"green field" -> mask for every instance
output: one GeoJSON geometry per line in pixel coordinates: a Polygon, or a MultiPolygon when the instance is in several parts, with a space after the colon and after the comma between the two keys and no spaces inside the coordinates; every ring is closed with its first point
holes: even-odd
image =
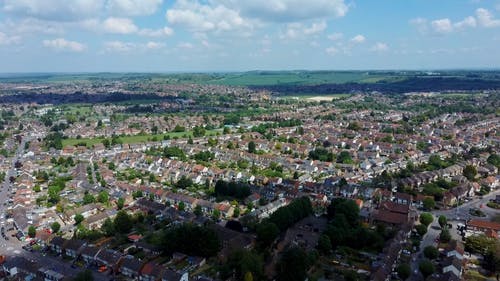
{"type": "MultiPolygon", "coordinates": [[[[181,138],[193,136],[191,131],[186,132],[171,132],[163,134],[159,134],[153,135],[154,134],[127,136],[119,137],[125,145],[126,144],[145,143],[150,141],[156,137],[158,141],[164,140],[164,136],[170,136],[170,138],[181,138]]],[[[78,139],[74,138],[62,139],[63,147],[68,146],[74,146],[80,143],[86,143],[87,147],[90,147],[94,145],[102,142],[105,138],[84,138],[78,139]]],[[[218,133],[220,133],[223,131],[220,129],[213,130],[207,130],[206,136],[214,136],[218,133]]]]}
{"type": "Polygon", "coordinates": [[[309,72],[303,71],[291,71],[281,72],[277,71],[267,72],[264,71],[260,72],[254,71],[256,72],[234,73],[229,73],[213,79],[206,81],[207,84],[216,84],[242,86],[249,86],[291,84],[303,85],[333,83],[347,83],[349,82],[370,83],[385,79],[388,75],[375,75],[365,72],[351,71],[340,72],[342,71],[313,71],[309,72]]]}

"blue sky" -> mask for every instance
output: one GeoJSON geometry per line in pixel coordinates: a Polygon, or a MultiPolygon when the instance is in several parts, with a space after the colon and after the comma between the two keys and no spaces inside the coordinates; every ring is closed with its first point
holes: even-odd
{"type": "Polygon", "coordinates": [[[4,0],[0,0],[0,72],[133,72],[239,71],[254,70],[321,69],[417,69],[500,68],[500,0],[311,0],[4,0]]]}

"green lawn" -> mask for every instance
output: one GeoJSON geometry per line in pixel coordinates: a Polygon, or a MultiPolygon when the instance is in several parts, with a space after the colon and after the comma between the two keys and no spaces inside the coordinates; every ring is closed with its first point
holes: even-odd
{"type": "MultiPolygon", "coordinates": [[[[140,135],[126,136],[120,137],[124,144],[128,144],[143,143],[150,141],[156,136],[158,142],[164,139],[164,136],[170,136],[171,139],[176,137],[179,138],[183,138],[188,137],[193,135],[191,131],[186,132],[171,132],[163,134],[158,134],[154,135],[152,134],[144,135],[140,135]]],[[[74,146],[80,143],[86,143],[87,147],[90,147],[98,143],[102,143],[103,138],[83,138],[79,139],[73,138],[69,138],[62,141],[63,147],[68,146],[74,146]]],[[[207,130],[206,136],[216,136],[217,132],[221,133],[223,131],[220,129],[216,129],[212,130],[207,130]]]]}

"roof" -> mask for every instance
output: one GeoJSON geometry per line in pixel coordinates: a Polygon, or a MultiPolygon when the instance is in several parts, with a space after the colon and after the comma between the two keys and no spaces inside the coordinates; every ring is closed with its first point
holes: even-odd
{"type": "Polygon", "coordinates": [[[404,204],[400,204],[393,202],[389,201],[385,201],[380,203],[380,210],[384,210],[396,213],[404,214],[408,214],[409,212],[409,205],[404,204]]]}
{"type": "Polygon", "coordinates": [[[500,223],[492,222],[484,220],[473,219],[467,222],[467,226],[475,227],[478,228],[489,229],[493,230],[497,232],[500,231],[500,223]]]}
{"type": "Polygon", "coordinates": [[[123,267],[135,272],[140,272],[140,270],[143,264],[142,261],[141,261],[136,258],[132,256],[125,256],[127,257],[123,259],[122,266],[123,267]]]}
{"type": "Polygon", "coordinates": [[[394,224],[403,224],[407,222],[408,222],[408,216],[404,214],[389,211],[385,210],[378,210],[378,212],[373,216],[374,220],[387,223],[394,224]]]}

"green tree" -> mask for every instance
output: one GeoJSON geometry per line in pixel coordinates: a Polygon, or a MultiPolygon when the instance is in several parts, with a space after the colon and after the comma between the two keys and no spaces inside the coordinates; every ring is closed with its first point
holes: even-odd
{"type": "Polygon", "coordinates": [[[109,193],[106,191],[102,191],[98,193],[97,201],[104,204],[104,203],[108,203],[109,201],[109,193]]]}
{"type": "Polygon", "coordinates": [[[425,210],[430,210],[434,209],[435,205],[435,201],[433,197],[427,197],[423,199],[423,206],[425,210]]]}
{"type": "Polygon", "coordinates": [[[254,141],[250,141],[248,144],[248,152],[251,153],[256,153],[256,145],[254,141]]]}
{"type": "Polygon", "coordinates": [[[306,279],[308,266],[307,261],[307,256],[305,252],[301,248],[297,247],[288,247],[282,254],[276,265],[277,277],[277,281],[302,281],[306,279]]]}
{"type": "Polygon", "coordinates": [[[219,220],[220,216],[221,218],[221,213],[218,209],[214,209],[212,214],[212,218],[215,220],[219,220]]]}
{"type": "Polygon", "coordinates": [[[257,241],[264,247],[270,246],[277,237],[279,233],[279,229],[278,228],[274,223],[266,221],[261,222],[263,223],[258,224],[256,229],[257,237],[257,241]]]}
{"type": "Polygon", "coordinates": [[[405,263],[402,263],[404,264],[400,264],[397,268],[397,271],[398,275],[402,280],[406,280],[411,274],[411,268],[409,264],[405,263]]]}
{"type": "Polygon", "coordinates": [[[79,225],[84,219],[83,215],[81,214],[77,214],[74,216],[75,224],[75,225],[79,225]]]}
{"type": "Polygon", "coordinates": [[[435,272],[435,268],[433,264],[430,260],[426,259],[419,263],[419,269],[422,274],[424,277],[424,279],[431,275],[435,272]]]}
{"type": "Polygon", "coordinates": [[[201,216],[203,214],[202,209],[203,208],[199,205],[196,205],[196,206],[193,212],[196,216],[201,216]]]}
{"type": "Polygon", "coordinates": [[[332,247],[331,241],[328,235],[322,234],[319,238],[317,247],[320,252],[325,255],[329,255],[331,253],[332,247]]]}
{"type": "Polygon", "coordinates": [[[420,224],[416,226],[415,227],[415,228],[417,232],[420,236],[424,236],[427,232],[427,227],[425,225],[421,224],[420,224]]]}
{"type": "Polygon", "coordinates": [[[57,222],[53,222],[51,225],[52,232],[54,233],[58,233],[61,227],[59,223],[57,222]]]}
{"type": "Polygon", "coordinates": [[[116,203],[117,205],[117,209],[119,210],[123,209],[125,203],[125,199],[121,197],[119,198],[118,199],[116,203]]]}
{"type": "Polygon", "coordinates": [[[451,239],[451,235],[447,227],[444,227],[441,232],[439,238],[440,241],[446,243],[450,241],[451,239]]]}
{"type": "Polygon", "coordinates": [[[178,210],[180,211],[184,211],[185,209],[185,203],[181,201],[181,202],[178,203],[178,210]]]}
{"type": "Polygon", "coordinates": [[[132,219],[129,214],[125,211],[123,210],[119,210],[114,219],[114,227],[116,231],[116,232],[124,234],[129,233],[132,228],[132,219]]]}
{"type": "Polygon", "coordinates": [[[444,228],[447,224],[447,220],[446,216],[442,215],[438,217],[438,222],[441,228],[444,228]]]}
{"type": "Polygon", "coordinates": [[[475,178],[477,174],[477,170],[474,166],[470,165],[468,165],[464,168],[463,173],[463,174],[469,181],[473,181],[475,178]]]}
{"type": "Polygon", "coordinates": [[[29,225],[28,232],[28,236],[32,238],[34,238],[36,235],[36,229],[35,227],[31,225],[30,227],[29,225]]]}
{"type": "Polygon", "coordinates": [[[435,259],[439,256],[439,252],[437,248],[433,246],[428,246],[424,248],[424,256],[429,259],[431,260],[435,259]]]}
{"type": "Polygon", "coordinates": [[[101,227],[101,231],[107,236],[111,236],[116,233],[115,230],[113,221],[109,218],[107,218],[104,222],[102,226],[101,227]]]}
{"type": "Polygon", "coordinates": [[[422,213],[420,216],[420,222],[426,226],[426,227],[430,225],[432,223],[433,219],[433,218],[432,214],[428,213],[422,213]]]}
{"type": "Polygon", "coordinates": [[[87,270],[79,272],[75,277],[73,280],[76,281],[92,281],[94,280],[92,271],[88,269],[87,270]]]}

